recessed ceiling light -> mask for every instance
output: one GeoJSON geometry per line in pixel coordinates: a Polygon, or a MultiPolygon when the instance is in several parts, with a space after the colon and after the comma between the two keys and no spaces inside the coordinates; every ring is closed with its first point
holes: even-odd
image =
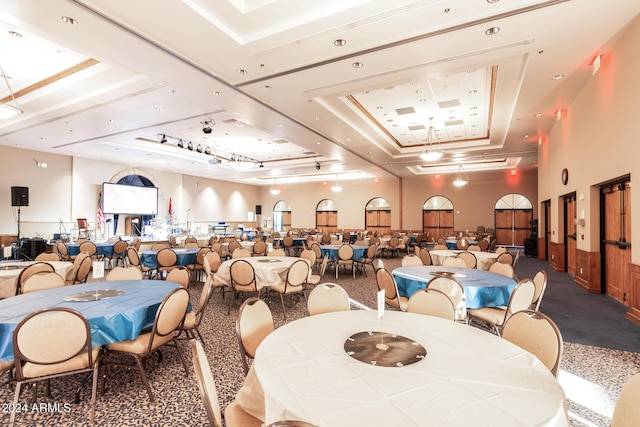
{"type": "Polygon", "coordinates": [[[273,88],[269,85],[264,85],[262,88],[265,90],[270,90],[273,88]]]}
{"type": "Polygon", "coordinates": [[[359,62],[354,62],[352,65],[352,67],[358,69],[356,68],[361,68],[363,67],[363,63],[359,62]]]}
{"type": "Polygon", "coordinates": [[[238,69],[238,73],[244,75],[245,75],[249,72],[247,70],[243,69],[238,69]]]}
{"type": "Polygon", "coordinates": [[[77,25],[78,23],[78,21],[73,18],[66,16],[62,16],[61,19],[64,22],[71,25],[77,25]]]}
{"type": "Polygon", "coordinates": [[[212,93],[216,96],[220,96],[221,94],[222,93],[218,91],[215,91],[212,93]]]}
{"type": "Polygon", "coordinates": [[[321,119],[319,117],[315,117],[314,120],[318,121],[321,119]]]}
{"type": "Polygon", "coordinates": [[[556,75],[552,77],[552,80],[559,80],[563,78],[565,76],[561,74],[558,75],[556,75]]]}
{"type": "Polygon", "coordinates": [[[346,40],[342,39],[337,39],[334,41],[334,45],[338,47],[341,47],[346,45],[346,40]]]}
{"type": "Polygon", "coordinates": [[[477,94],[478,91],[476,90],[470,90],[468,93],[471,95],[477,94]]]}
{"type": "Polygon", "coordinates": [[[22,38],[23,36],[22,34],[14,31],[8,31],[8,34],[14,37],[18,38],[22,38]]]}
{"type": "Polygon", "coordinates": [[[417,94],[421,94],[424,92],[421,90],[416,90],[415,93],[417,94]]]}
{"type": "Polygon", "coordinates": [[[529,136],[530,135],[527,134],[523,135],[523,138],[528,138],[529,136]]]}
{"type": "Polygon", "coordinates": [[[542,113],[536,113],[532,116],[537,117],[541,117],[542,115],[542,113]]]}
{"type": "Polygon", "coordinates": [[[444,13],[448,13],[452,10],[449,8],[445,8],[444,11],[444,13]]]}
{"type": "Polygon", "coordinates": [[[384,108],[381,106],[377,106],[376,109],[381,110],[384,108]]]}
{"type": "Polygon", "coordinates": [[[487,0],[488,3],[496,3],[500,1],[501,0],[487,0]]]}
{"type": "Polygon", "coordinates": [[[500,28],[498,27],[489,27],[485,32],[486,35],[493,35],[497,34],[500,30],[500,28]]]}
{"type": "Polygon", "coordinates": [[[427,99],[421,98],[423,99],[418,100],[421,102],[427,102],[427,99]]]}

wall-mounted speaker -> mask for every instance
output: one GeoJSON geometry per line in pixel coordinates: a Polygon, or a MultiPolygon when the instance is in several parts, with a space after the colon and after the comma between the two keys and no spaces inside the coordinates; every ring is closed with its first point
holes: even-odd
{"type": "Polygon", "coordinates": [[[255,214],[257,215],[261,215],[262,211],[262,209],[261,205],[256,205],[255,208],[255,214]]]}
{"type": "Polygon", "coordinates": [[[29,196],[28,192],[29,188],[27,187],[11,187],[11,200],[12,206],[29,206],[29,196]]]}

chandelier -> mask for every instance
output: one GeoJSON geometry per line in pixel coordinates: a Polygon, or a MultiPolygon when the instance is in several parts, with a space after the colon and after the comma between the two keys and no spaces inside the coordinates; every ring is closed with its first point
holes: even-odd
{"type": "Polygon", "coordinates": [[[444,153],[440,150],[435,151],[434,148],[433,138],[434,138],[435,131],[432,124],[433,117],[429,117],[430,124],[427,135],[424,151],[420,154],[420,158],[425,161],[434,161],[438,160],[442,157],[444,153]]]}
{"type": "Polygon", "coordinates": [[[331,190],[335,192],[339,192],[342,191],[342,186],[339,185],[338,180],[338,175],[336,174],[335,178],[335,182],[333,186],[332,185],[331,190]]]}
{"type": "Polygon", "coordinates": [[[274,182],[270,190],[270,192],[272,195],[276,195],[280,194],[281,190],[280,191],[280,186],[277,185],[277,179],[274,179],[274,182]]]}
{"type": "Polygon", "coordinates": [[[466,173],[463,168],[462,164],[460,164],[458,170],[456,178],[453,182],[454,186],[459,187],[466,185],[469,181],[468,177],[466,173]]]}

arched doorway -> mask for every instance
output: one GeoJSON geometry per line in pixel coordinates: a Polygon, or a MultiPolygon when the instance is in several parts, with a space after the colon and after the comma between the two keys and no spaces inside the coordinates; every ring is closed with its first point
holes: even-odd
{"type": "Polygon", "coordinates": [[[274,231],[279,232],[283,230],[287,230],[291,228],[291,206],[286,201],[282,200],[277,202],[274,206],[273,211],[274,211],[273,228],[274,231]]]}
{"type": "Polygon", "coordinates": [[[495,203],[495,230],[496,244],[500,245],[515,246],[524,246],[524,239],[530,237],[533,215],[533,206],[530,200],[523,195],[515,193],[511,193],[503,196],[495,203]]]}
{"type": "Polygon", "coordinates": [[[384,234],[387,235],[391,234],[391,207],[388,201],[383,198],[378,197],[370,200],[365,207],[365,229],[374,232],[378,231],[378,235],[384,234]]]}
{"type": "Polygon", "coordinates": [[[454,232],[454,207],[452,202],[447,198],[443,196],[434,196],[426,200],[423,206],[423,232],[427,240],[436,240],[440,235],[447,234],[454,232]]]}
{"type": "Polygon", "coordinates": [[[318,204],[316,208],[316,228],[328,232],[335,231],[337,228],[338,220],[337,222],[338,211],[334,201],[330,199],[322,199],[318,204]]]}

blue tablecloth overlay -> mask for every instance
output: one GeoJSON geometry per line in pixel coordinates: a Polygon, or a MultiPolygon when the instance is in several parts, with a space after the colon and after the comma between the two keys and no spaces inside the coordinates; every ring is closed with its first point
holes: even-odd
{"type": "Polygon", "coordinates": [[[437,266],[413,266],[396,268],[392,273],[398,286],[399,295],[410,297],[415,292],[425,288],[428,281],[436,276],[432,273],[438,271],[456,272],[461,277],[453,277],[464,287],[467,307],[471,309],[486,307],[507,306],[510,296],[517,283],[511,278],[487,271],[482,270],[437,266]]]}
{"type": "MultiPolygon", "coordinates": [[[[305,237],[294,237],[293,240],[293,246],[297,246],[300,247],[305,246],[307,238],[305,237]]],[[[280,247],[284,246],[283,240],[285,240],[282,238],[277,238],[273,241],[279,240],[280,242],[280,247]]]]}
{"type": "Polygon", "coordinates": [[[0,300],[0,361],[13,360],[12,338],[15,327],[28,314],[43,308],[54,307],[67,307],[83,313],[90,323],[93,347],[137,338],[141,331],[152,327],[157,309],[162,301],[170,291],[179,286],[175,283],[156,280],[96,282],[49,289],[20,295],[0,300]],[[98,289],[119,289],[125,291],[122,295],[104,300],[84,302],[67,302],[62,299],[66,296],[98,289]]]}
{"type": "MultiPolygon", "coordinates": [[[[329,259],[334,260],[338,259],[338,251],[341,245],[320,245],[322,252],[322,256],[329,255],[329,259]]],[[[355,245],[351,245],[352,249],[353,247],[354,254],[352,259],[359,260],[365,257],[369,246],[355,245]]]]}
{"type": "MultiPolygon", "coordinates": [[[[200,248],[177,248],[173,249],[177,256],[177,260],[176,265],[183,266],[195,263],[197,254],[200,248]]],[[[151,269],[157,268],[156,256],[159,250],[149,250],[141,253],[140,255],[141,263],[147,267],[151,269]]]]}
{"type": "MultiPolygon", "coordinates": [[[[458,249],[457,246],[457,240],[455,241],[447,240],[446,242],[447,248],[451,250],[455,250],[458,249]]],[[[478,242],[475,240],[467,240],[468,244],[471,245],[477,245],[478,242]]]]}
{"type": "MultiPolygon", "coordinates": [[[[113,248],[116,242],[95,242],[97,250],[96,254],[104,256],[113,256],[113,248]]],[[[79,254],[79,249],[80,245],[75,243],[67,244],[68,253],[72,256],[75,256],[79,254]]]]}

